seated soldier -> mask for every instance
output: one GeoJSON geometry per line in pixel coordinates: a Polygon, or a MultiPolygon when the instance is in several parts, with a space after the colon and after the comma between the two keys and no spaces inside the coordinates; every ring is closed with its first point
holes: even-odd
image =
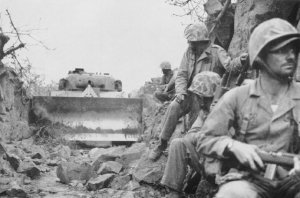
{"type": "Polygon", "coordinates": [[[183,187],[183,183],[187,173],[187,166],[190,162],[189,157],[189,152],[185,144],[185,140],[195,147],[198,133],[194,133],[200,130],[203,123],[209,111],[209,108],[212,102],[214,94],[216,90],[217,86],[219,86],[221,80],[218,74],[209,71],[205,71],[196,75],[193,80],[192,84],[188,90],[192,92],[196,96],[201,99],[202,103],[202,108],[198,109],[198,116],[188,133],[184,138],[178,138],[173,140],[170,145],[167,163],[161,183],[162,184],[167,187],[170,188],[171,192],[168,197],[179,197],[181,191],[183,187]]]}
{"type": "Polygon", "coordinates": [[[173,71],[169,62],[165,61],[160,64],[160,65],[163,75],[161,80],[160,87],[158,88],[154,94],[155,97],[162,102],[168,101],[172,99],[174,97],[175,93],[175,86],[176,70],[173,71]]]}
{"type": "Polygon", "coordinates": [[[235,74],[242,66],[243,56],[232,59],[222,47],[212,44],[209,38],[209,33],[205,24],[203,23],[197,23],[195,24],[191,24],[187,26],[184,32],[188,43],[188,47],[183,56],[179,70],[175,80],[175,85],[176,95],[174,99],[170,104],[165,114],[164,119],[161,125],[160,140],[148,157],[153,161],[157,160],[168,146],[168,142],[175,130],[178,120],[183,116],[190,112],[194,105],[192,99],[187,91],[191,84],[195,75],[204,71],[212,71],[218,74],[222,77],[226,71],[231,71],[235,74]]]}
{"type": "Polygon", "coordinates": [[[227,166],[232,166],[227,175],[234,172],[240,175],[235,178],[231,178],[219,186],[219,190],[215,196],[218,198],[257,198],[268,197],[289,198],[300,197],[300,162],[298,158],[294,158],[294,168],[291,169],[284,166],[276,165],[264,164],[261,152],[299,153],[300,115],[300,84],[294,82],[292,78],[296,69],[300,43],[300,35],[294,27],[285,20],[275,18],[265,21],[256,27],[250,37],[249,44],[249,53],[250,65],[255,69],[259,69],[259,77],[252,83],[232,89],[225,94],[213,109],[207,118],[197,138],[197,152],[203,155],[217,158],[222,160],[231,159],[230,163],[223,163],[227,166]],[[235,130],[233,134],[229,130],[232,126],[235,130]],[[237,160],[237,166],[233,166],[233,160],[237,160]]]}

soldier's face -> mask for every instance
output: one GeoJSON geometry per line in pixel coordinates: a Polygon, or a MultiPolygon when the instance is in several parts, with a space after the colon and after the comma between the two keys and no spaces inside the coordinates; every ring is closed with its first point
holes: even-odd
{"type": "Polygon", "coordinates": [[[188,42],[189,46],[194,53],[201,52],[203,52],[208,46],[209,42],[207,41],[190,41],[188,42]]]}
{"type": "Polygon", "coordinates": [[[269,52],[268,52],[266,56],[266,62],[275,74],[282,77],[288,77],[293,75],[296,69],[297,65],[297,61],[298,53],[297,47],[294,43],[290,43],[275,51],[269,52]]]}

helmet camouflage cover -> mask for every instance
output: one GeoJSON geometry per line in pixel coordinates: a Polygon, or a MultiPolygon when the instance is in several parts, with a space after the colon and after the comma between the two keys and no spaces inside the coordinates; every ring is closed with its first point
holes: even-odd
{"type": "Polygon", "coordinates": [[[250,36],[248,48],[249,53],[250,65],[252,65],[253,64],[255,60],[267,45],[276,40],[282,39],[281,40],[281,42],[285,42],[282,44],[287,44],[287,42],[291,42],[293,41],[300,40],[300,35],[295,27],[294,27],[288,22],[282,19],[278,18],[274,18],[263,22],[256,27],[250,36]]]}
{"type": "Polygon", "coordinates": [[[187,40],[192,42],[197,41],[209,41],[208,31],[206,25],[203,23],[194,23],[196,24],[191,24],[186,27],[184,31],[184,35],[187,40]]]}
{"type": "Polygon", "coordinates": [[[191,86],[187,89],[190,91],[200,96],[207,97],[213,97],[216,90],[217,86],[219,86],[221,82],[221,78],[220,77],[217,73],[209,71],[205,71],[200,73],[199,73],[194,77],[191,86]]]}
{"type": "Polygon", "coordinates": [[[165,61],[161,63],[160,66],[161,69],[171,69],[171,64],[167,61],[165,61]]]}

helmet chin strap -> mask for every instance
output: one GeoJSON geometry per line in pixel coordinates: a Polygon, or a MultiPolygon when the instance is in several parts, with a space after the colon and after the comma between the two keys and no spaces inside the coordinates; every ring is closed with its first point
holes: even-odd
{"type": "Polygon", "coordinates": [[[288,76],[283,78],[283,77],[275,73],[268,64],[264,63],[266,62],[264,61],[259,57],[257,57],[256,62],[258,62],[260,66],[264,67],[271,76],[276,79],[282,82],[290,82],[294,79],[293,78],[292,76],[288,76]]]}

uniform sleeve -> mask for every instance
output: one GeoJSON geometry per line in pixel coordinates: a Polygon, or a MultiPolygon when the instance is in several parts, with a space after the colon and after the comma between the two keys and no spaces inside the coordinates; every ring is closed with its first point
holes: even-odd
{"type": "Polygon", "coordinates": [[[241,70],[242,66],[240,59],[240,57],[239,57],[232,59],[231,58],[228,54],[222,47],[218,46],[217,49],[218,47],[217,53],[219,61],[222,67],[227,71],[231,70],[233,73],[237,73],[241,70]]]}
{"type": "Polygon", "coordinates": [[[175,89],[175,82],[176,76],[174,72],[173,75],[167,85],[165,89],[165,92],[167,92],[175,89]]]}
{"type": "Polygon", "coordinates": [[[226,93],[217,104],[207,118],[201,130],[201,134],[204,134],[198,137],[197,142],[197,151],[204,154],[212,157],[216,157],[223,158],[224,156],[223,154],[225,149],[228,144],[232,139],[229,130],[232,126],[235,116],[235,111],[237,104],[236,95],[238,94],[236,88],[226,93]]]}
{"type": "Polygon", "coordinates": [[[188,75],[188,59],[187,52],[185,52],[183,57],[179,68],[178,73],[175,80],[175,86],[176,94],[187,94],[188,75]]]}

